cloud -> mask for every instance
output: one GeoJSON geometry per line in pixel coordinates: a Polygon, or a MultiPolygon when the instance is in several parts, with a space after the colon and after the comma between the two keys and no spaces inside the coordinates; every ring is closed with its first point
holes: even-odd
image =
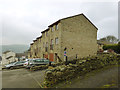
{"type": "Polygon", "coordinates": [[[118,28],[118,36],[120,41],[120,2],[119,0],[118,7],[118,25],[119,23],[118,28]]]}
{"type": "Polygon", "coordinates": [[[2,30],[3,30],[2,34],[3,34],[1,38],[0,39],[2,38],[3,42],[2,44],[31,44],[29,43],[38,36],[42,35],[41,34],[40,32],[46,29],[48,26],[49,25],[58,20],[65,17],[72,16],[77,14],[84,13],[98,28],[98,39],[107,35],[111,35],[111,34],[117,37],[118,37],[118,31],[117,26],[118,28],[117,20],[118,16],[117,9],[117,2],[82,2],[79,0],[55,0],[1,0],[0,3],[0,14],[2,18],[0,18],[2,22],[0,22],[0,25],[2,25],[2,30]]]}

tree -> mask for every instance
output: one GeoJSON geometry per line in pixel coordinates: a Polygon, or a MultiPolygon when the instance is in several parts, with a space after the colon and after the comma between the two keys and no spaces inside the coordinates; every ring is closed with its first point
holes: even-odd
{"type": "Polygon", "coordinates": [[[119,42],[118,41],[118,39],[114,36],[113,35],[109,35],[109,36],[104,37],[99,40],[103,41],[107,41],[113,43],[119,42]]]}
{"type": "Polygon", "coordinates": [[[120,40],[118,43],[119,47],[120,45],[120,40]]]}
{"type": "Polygon", "coordinates": [[[104,38],[99,39],[102,41],[106,41],[107,40],[104,36],[104,38]]]}

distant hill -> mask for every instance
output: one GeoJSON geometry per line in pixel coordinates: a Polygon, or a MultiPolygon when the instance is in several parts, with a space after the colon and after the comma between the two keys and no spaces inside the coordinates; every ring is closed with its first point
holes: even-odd
{"type": "Polygon", "coordinates": [[[27,50],[29,49],[29,45],[0,45],[0,54],[1,56],[3,51],[4,52],[8,50],[10,50],[16,53],[22,53],[27,50]]]}

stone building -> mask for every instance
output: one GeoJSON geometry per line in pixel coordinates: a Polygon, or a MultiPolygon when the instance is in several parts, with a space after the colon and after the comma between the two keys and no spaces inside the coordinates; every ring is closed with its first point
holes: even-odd
{"type": "Polygon", "coordinates": [[[45,30],[41,32],[42,34],[43,35],[39,37],[35,40],[33,42],[30,46],[30,52],[28,56],[30,57],[28,58],[48,58],[50,61],[59,62],[64,60],[64,56],[65,54],[67,55],[67,59],[70,60],[77,58],[85,57],[91,55],[95,55],[97,52],[97,32],[98,28],[83,14],[78,14],[80,15],[77,15],[61,19],[48,26],[48,29],[45,30]]]}
{"type": "Polygon", "coordinates": [[[103,48],[104,44],[100,43],[97,43],[97,48],[98,46],[97,51],[98,52],[103,52],[104,51],[103,48]]]}
{"type": "Polygon", "coordinates": [[[15,58],[16,53],[15,53],[11,51],[5,51],[4,53],[3,51],[2,58],[2,63],[3,65],[8,64],[12,62],[15,62],[16,61],[15,58]]]}

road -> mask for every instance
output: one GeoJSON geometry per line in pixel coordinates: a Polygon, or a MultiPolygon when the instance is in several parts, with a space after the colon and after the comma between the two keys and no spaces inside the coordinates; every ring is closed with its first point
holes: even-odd
{"type": "MultiPolygon", "coordinates": [[[[103,86],[107,84],[111,84],[112,83],[116,85],[115,87],[117,87],[118,83],[118,70],[120,70],[120,66],[119,69],[115,66],[111,66],[106,68],[105,68],[91,72],[85,75],[81,76],[79,76],[71,80],[67,81],[67,83],[65,82],[60,83],[55,86],[58,88],[98,88],[103,86]]],[[[2,71],[2,88],[40,88],[41,86],[42,81],[43,83],[44,78],[44,74],[45,70],[39,71],[31,72],[26,69],[18,69],[14,70],[2,71]]],[[[1,76],[0,78],[1,80],[1,76]]]]}
{"type": "Polygon", "coordinates": [[[24,69],[20,69],[12,70],[2,71],[2,88],[40,88],[41,86],[42,81],[43,83],[44,77],[44,73],[45,71],[44,70],[40,71],[31,72],[26,69],[22,68],[24,69]]]}

